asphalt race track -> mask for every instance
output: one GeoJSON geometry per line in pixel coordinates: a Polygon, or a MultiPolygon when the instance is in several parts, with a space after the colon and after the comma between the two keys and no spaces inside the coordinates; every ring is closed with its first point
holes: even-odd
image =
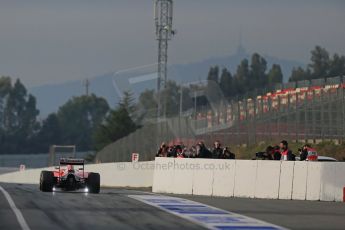
{"type": "MultiPolygon", "coordinates": [[[[171,214],[167,212],[134,199],[128,196],[143,195],[151,195],[149,191],[139,190],[115,189],[107,188],[101,189],[101,194],[87,194],[79,192],[62,192],[46,193],[40,192],[37,185],[6,184],[0,183],[1,187],[9,194],[31,230],[38,229],[149,229],[203,229],[200,225],[171,214]]],[[[224,198],[215,198],[196,196],[174,196],[184,198],[247,216],[292,229],[345,229],[345,203],[291,201],[261,200],[224,198]]],[[[23,229],[3,192],[0,192],[0,229],[23,229]]]]}
{"type": "Polygon", "coordinates": [[[237,198],[214,198],[199,196],[189,196],[182,196],[185,198],[205,204],[211,205],[218,208],[230,211],[247,216],[285,227],[291,229],[339,229],[345,230],[345,203],[331,202],[284,200],[249,199],[237,198]]]}
{"type": "MultiPolygon", "coordinates": [[[[137,192],[118,189],[103,189],[100,194],[89,194],[74,192],[64,192],[46,193],[40,192],[37,185],[28,185],[0,184],[10,195],[18,208],[22,213],[30,229],[47,229],[51,230],[60,229],[133,229],[174,229],[178,228],[191,229],[200,229],[199,226],[179,218],[172,216],[168,213],[127,197],[128,194],[138,194],[137,192]]],[[[8,203],[0,192],[0,229],[21,229],[8,203]]]]}

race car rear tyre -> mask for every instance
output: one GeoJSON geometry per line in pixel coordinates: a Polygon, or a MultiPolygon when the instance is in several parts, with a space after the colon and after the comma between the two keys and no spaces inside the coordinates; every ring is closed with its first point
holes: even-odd
{"type": "Polygon", "coordinates": [[[42,171],[40,177],[40,190],[44,192],[51,192],[53,191],[54,181],[54,176],[53,172],[49,171],[42,171]]]}
{"type": "Polygon", "coordinates": [[[90,193],[99,193],[100,191],[100,174],[98,173],[89,173],[87,181],[88,187],[90,193]]]}

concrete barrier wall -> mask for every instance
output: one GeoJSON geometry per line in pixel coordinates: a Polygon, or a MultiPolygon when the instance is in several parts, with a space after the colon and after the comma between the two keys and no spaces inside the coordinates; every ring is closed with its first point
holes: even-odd
{"type": "Polygon", "coordinates": [[[334,162],[328,164],[324,164],[321,166],[320,185],[320,200],[325,201],[337,201],[339,202],[343,201],[343,189],[345,186],[345,170],[344,163],[340,163],[334,162]]]}
{"type": "MultiPolygon", "coordinates": [[[[212,194],[213,182],[214,176],[213,174],[214,168],[208,166],[214,165],[214,161],[216,160],[208,159],[194,159],[197,161],[190,161],[189,159],[189,164],[195,168],[193,176],[193,194],[196,195],[200,195],[211,196],[212,194]]],[[[179,159],[176,159],[177,164],[179,161],[179,159]]]]}
{"type": "MultiPolygon", "coordinates": [[[[100,173],[101,179],[101,186],[122,187],[151,187],[153,182],[154,161],[146,162],[133,163],[129,162],[119,163],[93,164],[89,165],[85,165],[85,171],[92,172],[96,172],[100,173]]],[[[14,183],[33,184],[39,184],[39,180],[40,174],[42,170],[54,170],[54,166],[49,168],[37,169],[29,169],[24,171],[18,172],[14,172],[0,175],[0,182],[14,183]]]]}
{"type": "Polygon", "coordinates": [[[295,162],[291,161],[283,161],[282,160],[280,169],[279,186],[279,194],[278,198],[281,199],[292,199],[293,177],[294,179],[294,168],[295,162]]]}
{"type": "Polygon", "coordinates": [[[49,167],[51,168],[33,169],[29,169],[22,171],[13,172],[0,175],[0,182],[14,183],[31,184],[38,184],[39,182],[40,174],[42,170],[54,170],[54,167],[49,167]]]}
{"type": "Polygon", "coordinates": [[[257,172],[257,165],[258,161],[238,161],[236,162],[235,173],[235,182],[234,195],[235,197],[254,198],[255,192],[255,187],[257,172]]]}
{"type": "MultiPolygon", "coordinates": [[[[186,165],[188,163],[188,159],[182,159],[179,161],[179,165],[175,168],[172,179],[172,186],[170,190],[171,193],[178,194],[192,194],[193,188],[193,177],[194,169],[192,168],[187,168],[186,165]]],[[[174,163],[175,165],[175,161],[174,159],[174,163]]]]}
{"type": "Polygon", "coordinates": [[[335,196],[336,174],[336,164],[338,163],[329,162],[331,163],[325,164],[321,167],[321,172],[320,191],[320,200],[325,201],[333,201],[335,200],[335,196]]]}
{"type": "MultiPolygon", "coordinates": [[[[305,200],[306,198],[307,181],[308,171],[308,164],[307,162],[303,162],[297,161],[294,166],[293,180],[292,195],[292,199],[295,200],[305,200]]],[[[316,162],[311,162],[314,163],[316,162]]]]}
{"type": "Polygon", "coordinates": [[[153,176],[153,189],[152,187],[153,192],[166,193],[171,193],[175,192],[173,191],[174,185],[173,187],[174,177],[175,171],[173,170],[175,159],[173,158],[156,158],[155,161],[155,168],[153,176]]]}
{"type": "MultiPolygon", "coordinates": [[[[343,201],[343,189],[345,186],[345,163],[341,162],[291,162],[269,161],[235,160],[191,159],[157,158],[155,161],[133,163],[129,162],[119,163],[94,164],[85,166],[86,171],[97,172],[101,174],[101,186],[122,187],[152,187],[153,192],[181,194],[187,194],[230,197],[264,198],[273,199],[317,200],[326,201],[343,201]]],[[[29,169],[24,171],[8,173],[0,175],[0,182],[31,184],[38,184],[41,170],[54,170],[54,167],[41,169],[29,169]]]]}
{"type": "Polygon", "coordinates": [[[345,194],[343,194],[344,190],[343,189],[345,186],[345,167],[339,164],[336,164],[335,173],[335,183],[334,187],[335,197],[335,201],[341,202],[344,201],[345,203],[345,200],[342,200],[345,198],[345,194]]]}
{"type": "Polygon", "coordinates": [[[257,172],[255,184],[255,198],[277,199],[278,199],[279,195],[280,175],[281,166],[280,162],[270,161],[258,161],[257,166],[258,164],[257,171],[257,172]]]}
{"type": "Polygon", "coordinates": [[[321,168],[323,164],[322,162],[313,162],[313,164],[311,164],[311,163],[307,165],[307,169],[308,173],[307,172],[307,177],[306,182],[307,180],[306,193],[306,200],[320,200],[321,180],[321,168]]]}
{"type": "Polygon", "coordinates": [[[234,196],[235,180],[235,175],[236,161],[231,160],[226,162],[227,163],[222,169],[218,170],[214,170],[213,175],[214,175],[213,182],[213,188],[212,195],[215,196],[232,197],[234,196]]]}
{"type": "Polygon", "coordinates": [[[216,196],[276,199],[311,200],[332,201],[343,201],[343,189],[345,186],[345,163],[341,162],[292,162],[270,161],[236,160],[191,159],[156,158],[156,167],[158,162],[162,165],[166,164],[172,166],[161,170],[155,169],[154,173],[153,188],[154,192],[216,196]]]}

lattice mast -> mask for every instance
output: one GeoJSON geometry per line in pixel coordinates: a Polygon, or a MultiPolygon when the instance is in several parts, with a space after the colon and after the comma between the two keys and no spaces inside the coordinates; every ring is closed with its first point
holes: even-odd
{"type": "Polygon", "coordinates": [[[158,41],[158,65],[157,72],[158,70],[157,87],[157,118],[160,119],[163,110],[163,116],[166,117],[166,97],[164,97],[162,103],[162,88],[166,90],[167,76],[167,70],[168,48],[168,42],[176,32],[172,29],[173,13],[173,0],[154,0],[154,17],[156,29],[156,38],[158,41]]]}

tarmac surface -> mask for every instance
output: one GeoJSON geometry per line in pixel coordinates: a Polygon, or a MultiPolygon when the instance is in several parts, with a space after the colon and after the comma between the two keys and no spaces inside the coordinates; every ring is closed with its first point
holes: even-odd
{"type": "Polygon", "coordinates": [[[210,205],[225,210],[233,212],[281,226],[291,229],[345,229],[345,203],[333,202],[307,201],[285,200],[248,199],[242,198],[228,198],[196,196],[179,196],[187,199],[210,205]]]}
{"type": "MultiPolygon", "coordinates": [[[[100,194],[90,194],[79,192],[59,192],[47,193],[39,191],[38,185],[9,184],[0,183],[1,187],[9,194],[15,205],[17,214],[14,210],[4,192],[0,192],[0,229],[24,229],[17,212],[20,212],[29,229],[48,229],[52,230],[59,229],[158,229],[204,229],[200,225],[134,199],[128,196],[135,195],[152,195],[148,190],[142,190],[111,188],[102,188],[100,194]]],[[[265,200],[208,197],[196,196],[180,196],[163,194],[167,196],[171,196],[183,198],[225,210],[261,220],[291,229],[345,229],[345,203],[293,201],[265,200]]]]}

